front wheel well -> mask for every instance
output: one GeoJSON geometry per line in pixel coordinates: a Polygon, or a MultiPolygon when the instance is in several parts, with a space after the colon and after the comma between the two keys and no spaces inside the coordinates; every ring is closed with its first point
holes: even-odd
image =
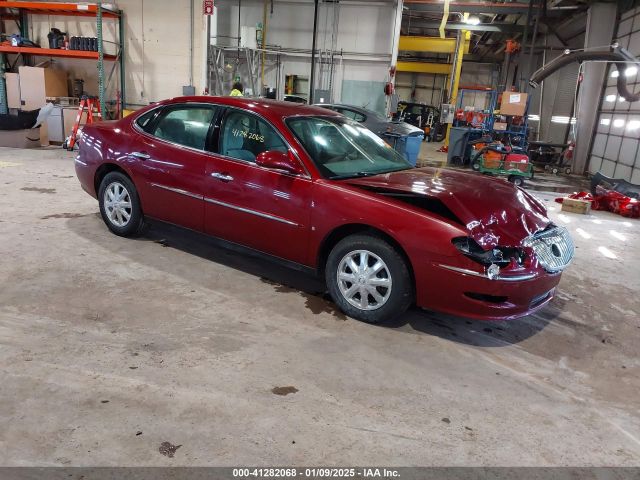
{"type": "Polygon", "coordinates": [[[105,163],[100,166],[96,171],[94,178],[94,188],[97,196],[103,178],[109,173],[116,171],[121,173],[131,180],[133,183],[133,181],[127,172],[119,166],[115,164],[111,163],[105,163]]]}
{"type": "Polygon", "coordinates": [[[406,263],[410,273],[412,281],[415,283],[415,278],[412,264],[410,259],[403,247],[391,236],[385,232],[375,227],[364,224],[347,224],[336,228],[327,235],[320,246],[317,263],[317,269],[320,276],[324,275],[325,266],[330,253],[337,243],[348,236],[356,234],[367,234],[384,240],[396,249],[397,252],[402,256],[406,263]]]}

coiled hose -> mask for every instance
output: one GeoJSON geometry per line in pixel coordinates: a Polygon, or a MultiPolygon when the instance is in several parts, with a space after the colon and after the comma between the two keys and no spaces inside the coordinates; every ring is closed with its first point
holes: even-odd
{"type": "Polygon", "coordinates": [[[619,95],[629,102],[634,102],[640,100],[640,93],[633,93],[629,91],[626,77],[624,73],[627,67],[627,63],[631,61],[640,64],[640,61],[624,49],[616,47],[609,51],[582,51],[566,53],[543,66],[535,72],[530,79],[529,83],[533,88],[537,88],[540,83],[546,78],[558,70],[571,63],[576,62],[580,63],[587,61],[605,61],[615,63],[617,69],[619,73],[617,80],[617,88],[619,95]]]}

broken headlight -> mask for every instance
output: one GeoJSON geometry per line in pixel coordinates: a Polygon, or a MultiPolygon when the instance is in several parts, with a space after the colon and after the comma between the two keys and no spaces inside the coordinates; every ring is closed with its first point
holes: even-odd
{"type": "Polygon", "coordinates": [[[524,260],[524,254],[520,249],[503,247],[496,247],[485,251],[473,238],[467,237],[457,237],[452,240],[453,245],[465,256],[483,265],[489,266],[493,264],[502,267],[508,266],[514,258],[518,264],[522,264],[524,260]]]}

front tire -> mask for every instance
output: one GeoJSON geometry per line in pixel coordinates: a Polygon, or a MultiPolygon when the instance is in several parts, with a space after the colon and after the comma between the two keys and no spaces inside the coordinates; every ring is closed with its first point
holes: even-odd
{"type": "Polygon", "coordinates": [[[115,234],[121,236],[132,236],[138,234],[142,229],[144,225],[144,220],[137,191],[132,181],[125,175],[119,172],[109,172],[101,181],[98,193],[98,197],[101,215],[103,220],[109,229],[115,234]]]}
{"type": "Polygon", "coordinates": [[[413,282],[406,262],[396,249],[383,239],[369,235],[357,234],[344,238],[335,245],[328,257],[325,270],[326,283],[331,297],[341,310],[349,316],[362,321],[375,324],[391,319],[405,312],[412,302],[414,295],[413,282]]]}

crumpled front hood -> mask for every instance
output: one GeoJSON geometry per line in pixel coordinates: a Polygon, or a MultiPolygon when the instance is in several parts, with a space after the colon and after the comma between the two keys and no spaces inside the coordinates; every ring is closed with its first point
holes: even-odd
{"type": "Polygon", "coordinates": [[[506,181],[482,175],[446,169],[420,168],[367,177],[345,180],[349,184],[370,190],[391,193],[409,193],[438,199],[465,225],[471,237],[484,248],[499,246],[519,246],[525,238],[547,227],[550,223],[545,206],[530,194],[506,181]]]}

